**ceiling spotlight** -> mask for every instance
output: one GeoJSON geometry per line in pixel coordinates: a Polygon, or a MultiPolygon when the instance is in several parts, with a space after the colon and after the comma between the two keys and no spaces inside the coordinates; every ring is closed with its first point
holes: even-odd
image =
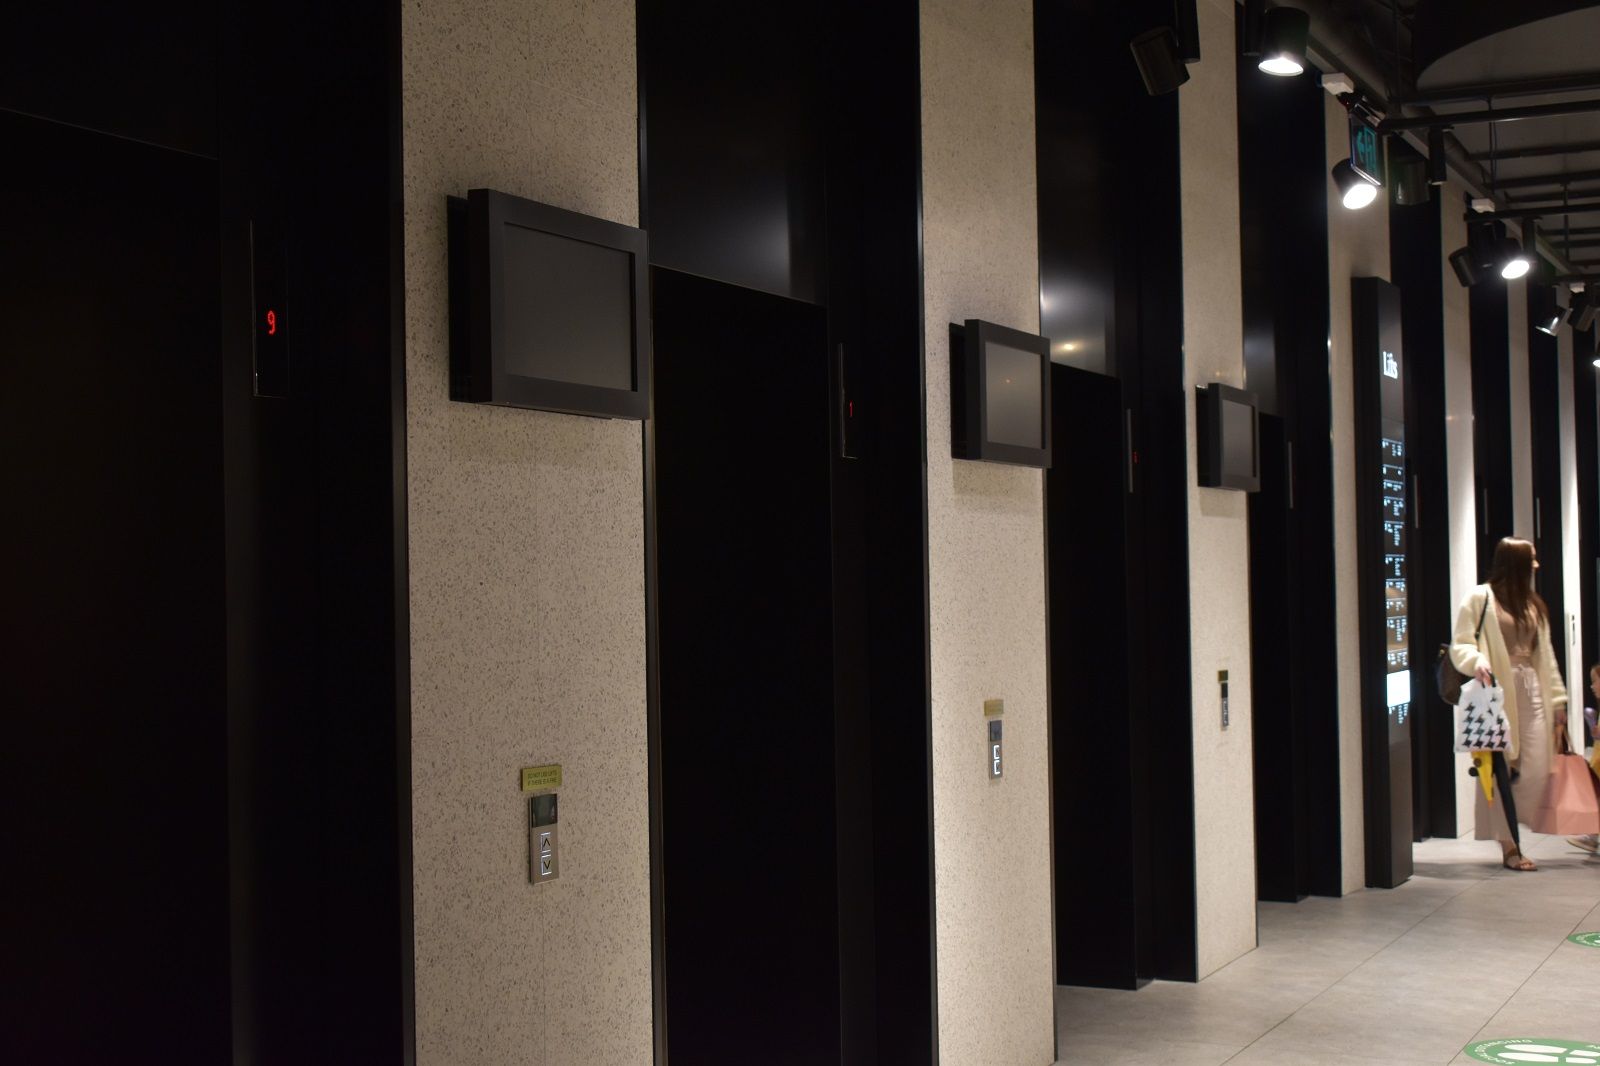
{"type": "Polygon", "coordinates": [[[1563,309],[1558,305],[1556,292],[1554,288],[1544,285],[1529,288],[1529,305],[1530,321],[1536,329],[1548,335],[1555,336],[1558,332],[1563,316],[1563,309]]]}
{"type": "Polygon", "coordinates": [[[1568,323],[1578,332],[1586,331],[1593,325],[1597,314],[1600,310],[1600,306],[1590,293],[1586,292],[1574,299],[1567,316],[1568,323]]]}
{"type": "Polygon", "coordinates": [[[1455,273],[1460,284],[1464,287],[1469,287],[1477,283],[1481,277],[1478,264],[1478,258],[1470,247],[1462,247],[1451,253],[1448,258],[1450,264],[1455,273]]]}
{"type": "Polygon", "coordinates": [[[1161,26],[1144,32],[1133,38],[1129,44],[1148,93],[1153,97],[1174,91],[1189,79],[1189,73],[1183,59],[1176,33],[1171,27],[1161,26]]]}
{"type": "Polygon", "coordinates": [[[1360,209],[1372,203],[1377,197],[1378,186],[1356,172],[1350,159],[1346,158],[1332,168],[1332,177],[1339,190],[1343,206],[1348,209],[1360,209]]]}
{"type": "Polygon", "coordinates": [[[1501,241],[1497,259],[1501,277],[1506,280],[1515,280],[1526,276],[1532,267],[1532,257],[1526,253],[1522,245],[1513,238],[1507,237],[1501,241]]]}
{"type": "Polygon", "coordinates": [[[1276,7],[1266,11],[1262,21],[1259,69],[1268,74],[1279,76],[1293,76],[1301,74],[1305,68],[1311,18],[1306,12],[1292,7],[1276,7]]]}

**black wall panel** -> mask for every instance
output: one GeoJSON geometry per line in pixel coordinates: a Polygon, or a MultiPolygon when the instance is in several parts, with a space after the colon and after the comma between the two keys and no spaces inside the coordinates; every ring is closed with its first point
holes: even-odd
{"type": "Polygon", "coordinates": [[[826,9],[778,9],[730,0],[697,0],[691,3],[642,2],[638,8],[643,156],[642,223],[650,232],[653,264],[810,302],[822,302],[826,285],[825,110],[826,96],[825,31],[858,32],[844,22],[830,23],[826,9]]]}
{"type": "MultiPolygon", "coordinates": [[[[84,716],[74,746],[36,750],[34,771],[60,783],[89,775],[116,784],[78,794],[95,801],[95,837],[80,835],[75,802],[39,810],[58,821],[53,847],[75,843],[75,856],[37,862],[40,872],[72,884],[49,902],[100,939],[98,954],[55,943],[79,982],[60,1010],[95,1010],[102,990],[116,999],[95,1017],[122,1029],[106,1055],[125,1061],[198,1062],[406,1062],[412,1058],[408,666],[405,599],[404,392],[399,293],[398,8],[381,2],[340,5],[234,3],[113,11],[104,5],[62,4],[8,18],[0,85],[6,181],[43,183],[5,201],[31,210],[8,229],[8,253],[72,254],[72,273],[28,272],[41,294],[7,284],[8,323],[48,322],[46,343],[74,352],[47,372],[104,365],[93,386],[7,389],[35,418],[49,414],[41,396],[78,396],[79,447],[98,447],[96,468],[74,450],[40,447],[34,476],[84,507],[118,514],[80,527],[69,545],[100,625],[115,632],[97,692],[63,695],[56,722],[84,716]],[[253,336],[268,305],[288,342],[291,387],[285,397],[254,396],[253,336]],[[182,912],[191,932],[222,923],[202,980],[178,975],[195,954],[169,918],[182,912]],[[270,263],[280,282],[258,305],[252,277],[270,263]],[[103,929],[86,920],[76,894],[91,889],[103,929]],[[52,198],[77,197],[75,216],[39,209],[52,198]],[[41,140],[28,141],[20,112],[40,117],[41,140]],[[154,934],[167,939],[133,954],[120,948],[154,934]],[[143,1039],[177,1025],[184,1037],[143,1039]],[[148,586],[137,601],[116,590],[148,586]]],[[[40,663],[83,660],[82,635],[25,620],[40,663]]],[[[103,1036],[97,1020],[74,1033],[86,1042],[103,1036]]],[[[48,1061],[78,1061],[66,1043],[48,1061]]]]}
{"type": "Polygon", "coordinates": [[[0,413],[10,458],[0,468],[7,520],[0,524],[0,550],[10,562],[1,608],[7,737],[0,750],[7,890],[0,923],[7,959],[0,1017],[8,1059],[30,1062],[216,1063],[229,1055],[227,745],[222,636],[224,601],[220,364],[217,358],[217,168],[209,161],[0,111],[0,148],[11,162],[0,171],[0,413]]]}
{"type": "MultiPolygon", "coordinates": [[[[220,55],[217,49],[224,12],[233,8],[210,0],[179,0],[157,4],[63,3],[8,5],[0,37],[0,108],[215,159],[218,152],[220,55]]],[[[253,27],[271,26],[271,19],[251,19],[253,27]]]]}
{"type": "MultiPolygon", "coordinates": [[[[1600,601],[1600,420],[1597,416],[1597,377],[1600,373],[1592,362],[1596,355],[1596,330],[1592,328],[1573,335],[1573,363],[1574,429],[1576,440],[1576,472],[1578,485],[1580,594],[1582,615],[1583,683],[1588,686],[1588,669],[1600,661],[1600,617],[1596,614],[1600,601]]],[[[1595,706],[1595,697],[1586,689],[1581,698],[1586,706],[1595,706]]]]}
{"type": "MultiPolygon", "coordinates": [[[[1438,700],[1428,669],[1433,649],[1450,639],[1455,606],[1451,600],[1443,299],[1441,252],[1441,198],[1437,190],[1427,203],[1390,209],[1391,277],[1403,291],[1402,312],[1407,395],[1408,457],[1413,477],[1410,494],[1412,547],[1408,559],[1413,660],[1412,741],[1413,827],[1416,838],[1456,835],[1455,770],[1451,709],[1438,700]]],[[[1391,143],[1391,155],[1411,150],[1391,143]]]]}
{"type": "MultiPolygon", "coordinates": [[[[804,1044],[822,1061],[923,1064],[938,1057],[935,1020],[920,225],[920,42],[917,5],[907,0],[864,8],[835,1],[813,8],[757,9],[716,0],[671,5],[654,1],[639,5],[642,214],[657,266],[671,269],[676,291],[715,279],[754,332],[786,328],[787,301],[752,297],[762,292],[825,307],[824,391],[809,408],[782,408],[799,423],[826,431],[830,573],[808,591],[831,611],[831,693],[808,718],[817,736],[832,736],[832,765],[807,765],[816,817],[806,830],[827,853],[802,857],[831,873],[836,930],[805,949],[837,953],[832,974],[810,971],[781,1024],[809,1032],[804,1044]]],[[[693,655],[669,634],[669,438],[647,443],[647,466],[661,453],[645,499],[661,518],[658,634],[653,661],[662,686],[658,777],[663,784],[667,867],[660,872],[658,933],[684,927],[674,901],[721,890],[706,870],[673,861],[673,777],[719,772],[714,761],[671,740],[670,679],[693,655]]],[[[684,959],[669,934],[657,945],[667,965],[657,973],[658,1053],[749,1056],[717,1030],[724,1020],[693,1005],[722,989],[726,975],[684,959]]],[[[679,491],[709,492],[726,481],[715,465],[687,469],[678,465],[679,491]]],[[[749,755],[773,767],[789,767],[802,747],[760,744],[749,755]]],[[[744,915],[752,925],[789,923],[782,906],[744,915]]],[[[828,889],[811,870],[806,907],[823,907],[828,889]]],[[[748,460],[764,479],[787,444],[748,460]]],[[[657,354],[661,396],[673,395],[672,364],[657,354]]],[[[747,373],[768,374],[764,355],[747,373]]]]}
{"type": "Polygon", "coordinates": [[[1338,733],[1337,693],[1327,681],[1325,649],[1335,643],[1332,415],[1328,354],[1329,318],[1328,233],[1323,92],[1313,78],[1280,78],[1263,74],[1248,57],[1240,57],[1237,71],[1243,308],[1245,323],[1246,386],[1281,417],[1282,456],[1262,459],[1285,467],[1280,503],[1270,488],[1251,502],[1254,741],[1256,765],[1273,769],[1256,777],[1258,883],[1263,899],[1294,899],[1309,894],[1341,895],[1340,770],[1336,746],[1313,740],[1338,733]]]}
{"type": "MultiPolygon", "coordinates": [[[[1523,533],[1532,538],[1542,566],[1536,573],[1536,589],[1546,602],[1556,658],[1564,673],[1568,654],[1567,605],[1565,600],[1563,542],[1563,498],[1560,455],[1560,370],[1557,338],[1532,327],[1531,316],[1528,325],[1528,387],[1531,440],[1532,487],[1534,502],[1534,528],[1523,533]]],[[[1529,307],[1536,306],[1536,285],[1529,283],[1529,307]]]]}
{"type": "Polygon", "coordinates": [[[1469,301],[1474,432],[1474,459],[1477,500],[1479,579],[1487,576],[1495,545],[1502,537],[1515,536],[1511,468],[1509,317],[1506,282],[1491,276],[1471,286],[1469,301]]]}
{"type": "MultiPolygon", "coordinates": [[[[1129,834],[1102,865],[1132,878],[1137,909],[1132,945],[1135,968],[1118,979],[1125,982],[1148,978],[1195,979],[1197,969],[1194,882],[1193,820],[1193,747],[1189,669],[1187,409],[1194,402],[1184,387],[1177,97],[1148,97],[1127,50],[1127,40],[1146,28],[1170,23],[1172,7],[1155,1],[1110,5],[1076,1],[1035,8],[1035,60],[1042,314],[1051,328],[1077,328],[1078,323],[1059,315],[1056,298],[1083,288],[1090,312],[1080,325],[1091,332],[1105,319],[1106,363],[1121,381],[1130,491],[1125,495],[1127,620],[1126,703],[1112,712],[1127,715],[1132,755],[1124,771],[1131,805],[1129,834]]],[[[1050,568],[1096,565],[1052,552],[1050,568]]],[[[1059,788],[1073,769],[1053,767],[1059,788]]],[[[1057,849],[1076,847],[1070,839],[1057,838],[1057,849]]]]}

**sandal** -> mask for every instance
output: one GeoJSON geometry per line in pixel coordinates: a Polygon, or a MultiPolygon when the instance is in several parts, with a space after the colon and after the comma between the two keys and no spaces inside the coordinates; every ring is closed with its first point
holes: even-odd
{"type": "Polygon", "coordinates": [[[1514,852],[1503,856],[1502,865],[1507,869],[1519,872],[1536,872],[1538,868],[1534,862],[1519,852],[1514,852]]]}

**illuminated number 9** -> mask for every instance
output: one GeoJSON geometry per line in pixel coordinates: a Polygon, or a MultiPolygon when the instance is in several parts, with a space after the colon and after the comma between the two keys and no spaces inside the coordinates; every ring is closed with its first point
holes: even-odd
{"type": "Polygon", "coordinates": [[[276,334],[276,315],[274,310],[267,310],[265,318],[267,329],[267,334],[271,336],[276,334]]]}

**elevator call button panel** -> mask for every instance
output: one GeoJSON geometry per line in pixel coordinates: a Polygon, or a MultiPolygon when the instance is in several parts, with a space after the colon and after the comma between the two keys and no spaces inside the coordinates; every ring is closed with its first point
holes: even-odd
{"type": "Polygon", "coordinates": [[[529,797],[529,883],[538,884],[556,879],[559,875],[558,794],[552,793],[529,797]]]}

